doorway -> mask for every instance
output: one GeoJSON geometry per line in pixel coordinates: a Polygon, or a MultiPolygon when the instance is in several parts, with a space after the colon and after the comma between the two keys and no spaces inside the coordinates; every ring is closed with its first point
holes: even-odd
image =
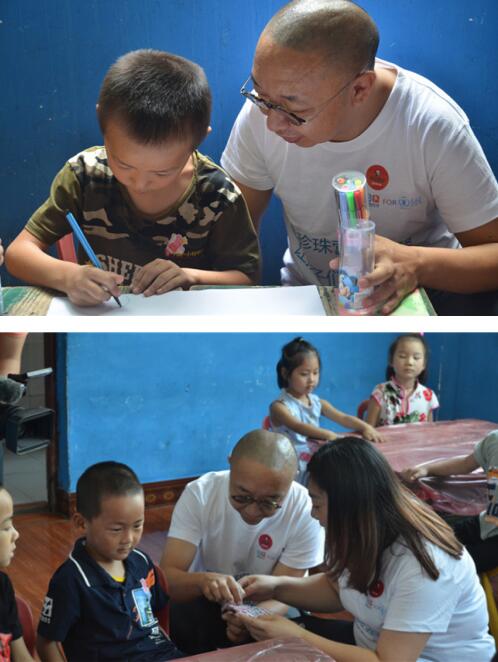
{"type": "MultiPolygon", "coordinates": [[[[4,485],[12,496],[16,510],[46,510],[53,502],[49,495],[48,482],[55,482],[55,476],[48,476],[47,467],[55,465],[52,460],[55,453],[53,438],[49,447],[36,450],[20,455],[5,449],[4,458],[4,485]]],[[[53,334],[31,333],[27,337],[22,353],[21,366],[21,372],[35,370],[48,366],[54,367],[55,351],[53,334]]],[[[19,404],[26,409],[38,407],[54,407],[53,389],[48,385],[53,383],[53,376],[49,382],[43,378],[37,378],[29,380],[25,394],[19,404]]]]}

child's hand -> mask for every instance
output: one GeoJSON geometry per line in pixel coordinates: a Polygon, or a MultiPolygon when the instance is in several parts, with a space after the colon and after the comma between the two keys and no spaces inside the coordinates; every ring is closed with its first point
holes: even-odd
{"type": "Polygon", "coordinates": [[[155,294],[162,294],[178,288],[187,289],[195,283],[189,274],[189,270],[183,269],[173,262],[168,260],[160,259],[157,259],[147,264],[136,272],[131,285],[132,291],[135,295],[142,293],[146,296],[151,296],[155,294]]]}
{"type": "Polygon", "coordinates": [[[383,443],[385,440],[383,436],[373,426],[366,424],[362,432],[362,435],[365,439],[374,443],[383,443]]]}
{"type": "Polygon", "coordinates": [[[85,306],[97,305],[110,299],[111,296],[119,296],[121,293],[119,287],[123,280],[124,276],[86,265],[75,265],[76,267],[69,275],[66,280],[65,291],[72,303],[76,305],[85,306]]]}
{"type": "Polygon", "coordinates": [[[417,466],[419,467],[408,468],[401,471],[401,475],[404,480],[408,482],[413,482],[418,479],[428,476],[428,470],[423,466],[417,466]]]}

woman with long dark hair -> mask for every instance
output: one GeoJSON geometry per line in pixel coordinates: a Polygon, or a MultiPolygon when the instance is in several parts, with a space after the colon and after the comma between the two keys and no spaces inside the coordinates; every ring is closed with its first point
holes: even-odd
{"type": "Polygon", "coordinates": [[[419,660],[446,662],[460,660],[489,661],[496,649],[487,629],[488,621],[485,599],[471,558],[445,522],[401,484],[384,457],[369,443],[359,438],[344,437],[330,442],[318,450],[309,463],[309,490],[313,505],[312,513],[326,529],[328,572],[303,578],[250,576],[241,580],[248,598],[258,601],[272,597],[302,609],[318,612],[337,612],[345,609],[353,615],[354,621],[340,630],[334,621],[322,621],[326,636],[320,636],[280,616],[240,617],[255,639],[289,636],[300,636],[341,662],[415,662],[419,660]]]}

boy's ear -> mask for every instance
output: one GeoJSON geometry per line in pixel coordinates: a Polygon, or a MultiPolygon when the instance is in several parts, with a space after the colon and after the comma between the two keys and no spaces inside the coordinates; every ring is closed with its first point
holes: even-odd
{"type": "Polygon", "coordinates": [[[78,512],[74,512],[72,516],[72,522],[75,529],[82,533],[86,533],[86,522],[87,522],[86,518],[84,518],[82,514],[78,512]]]}
{"type": "Polygon", "coordinates": [[[230,454],[227,458],[228,462],[231,468],[232,462],[232,457],[230,454]]]}
{"type": "Polygon", "coordinates": [[[206,134],[206,136],[210,134],[212,131],[212,127],[210,126],[208,126],[206,134]]]}

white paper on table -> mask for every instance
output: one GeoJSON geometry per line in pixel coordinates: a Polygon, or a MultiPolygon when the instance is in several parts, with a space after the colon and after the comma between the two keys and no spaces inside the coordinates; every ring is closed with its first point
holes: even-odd
{"type": "Polygon", "coordinates": [[[47,316],[147,316],[222,315],[281,316],[306,315],[325,316],[325,311],[316,286],[297,286],[293,287],[279,287],[212,289],[169,292],[165,294],[148,297],[141,295],[123,294],[119,297],[122,304],[121,309],[112,298],[102,305],[88,307],[75,306],[66,297],[54,297],[47,312],[47,316]]]}

